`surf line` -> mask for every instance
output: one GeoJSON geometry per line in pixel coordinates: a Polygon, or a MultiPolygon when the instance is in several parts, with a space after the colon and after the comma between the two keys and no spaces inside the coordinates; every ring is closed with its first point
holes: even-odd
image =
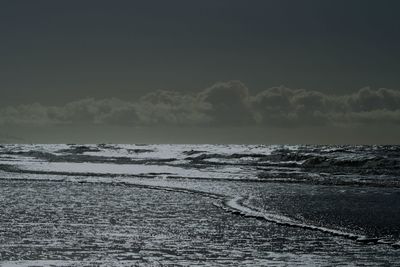
{"type": "Polygon", "coordinates": [[[222,201],[223,205],[215,202],[211,203],[215,206],[223,210],[232,214],[244,217],[260,219],[280,225],[285,226],[294,227],[312,230],[321,232],[350,239],[363,244],[381,244],[390,245],[395,248],[400,248],[400,241],[398,242],[389,241],[379,238],[367,237],[369,236],[355,234],[329,228],[302,223],[295,220],[287,216],[258,211],[253,208],[248,207],[241,203],[246,199],[241,196],[232,197],[220,194],[212,193],[198,190],[179,187],[172,187],[165,185],[152,185],[144,183],[129,183],[121,182],[128,186],[132,185],[137,187],[141,187],[151,189],[177,192],[193,194],[199,194],[204,197],[222,201]]]}
{"type": "Polygon", "coordinates": [[[338,236],[357,241],[358,242],[366,244],[381,244],[390,245],[395,248],[400,248],[400,241],[398,242],[389,241],[379,238],[368,237],[364,235],[355,234],[333,229],[327,228],[322,226],[318,226],[307,224],[300,222],[296,221],[289,217],[265,212],[261,212],[249,207],[244,205],[243,203],[246,198],[238,196],[227,200],[224,202],[224,206],[219,206],[224,210],[233,214],[245,217],[254,218],[263,220],[277,224],[286,226],[295,227],[317,231],[330,234],[336,236],[338,236]]]}

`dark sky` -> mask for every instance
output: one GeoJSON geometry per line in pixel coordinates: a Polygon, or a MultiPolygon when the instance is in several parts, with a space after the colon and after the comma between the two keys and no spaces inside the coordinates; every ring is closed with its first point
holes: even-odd
{"type": "MultiPolygon", "coordinates": [[[[40,102],[48,120],[48,106],[61,106],[87,98],[103,99],[116,98],[135,104],[140,97],[159,89],[177,91],[184,95],[199,94],[216,83],[237,80],[242,82],[250,96],[259,99],[256,95],[271,87],[283,85],[288,88],[303,88],[311,92],[318,92],[324,95],[358,95],[359,89],[369,85],[374,90],[380,88],[391,88],[390,98],[385,92],[378,94],[374,98],[384,98],[361,110],[349,103],[351,111],[360,113],[357,118],[367,112],[387,110],[395,113],[386,116],[387,121],[399,123],[397,100],[388,109],[385,103],[400,89],[400,36],[399,1],[337,0],[280,0],[240,1],[230,0],[174,1],[105,1],[3,0],[0,5],[0,108],[40,102]]],[[[235,106],[233,97],[210,99],[208,95],[201,99],[208,103],[216,101],[223,106],[235,106]]],[[[288,126],[303,125],[299,119],[288,126]]],[[[224,117],[226,123],[235,121],[224,117]]],[[[262,102],[254,100],[251,105],[262,102]]],[[[238,120],[235,125],[244,123],[238,120]]],[[[312,105],[307,102],[306,109],[312,105]]]]}

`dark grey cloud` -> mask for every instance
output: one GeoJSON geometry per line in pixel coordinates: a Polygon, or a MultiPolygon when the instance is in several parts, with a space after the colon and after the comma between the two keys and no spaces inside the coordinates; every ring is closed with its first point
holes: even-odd
{"type": "Polygon", "coordinates": [[[256,95],[252,99],[252,106],[257,115],[258,121],[264,124],[282,126],[326,125],[328,124],[343,125],[350,125],[368,123],[399,123],[400,101],[400,92],[395,90],[382,88],[375,90],[368,88],[364,88],[347,95],[333,95],[325,94],[320,92],[301,89],[291,89],[283,87],[277,87],[268,89],[256,95]]]}
{"type": "Polygon", "coordinates": [[[227,82],[223,82],[217,83],[210,87],[204,90],[198,94],[198,101],[204,106],[208,108],[204,112],[211,118],[213,123],[219,125],[223,124],[236,125],[241,125],[254,122],[254,118],[249,97],[249,90],[241,81],[229,81],[227,82]]]}
{"type": "Polygon", "coordinates": [[[352,108],[354,111],[358,112],[376,110],[385,110],[394,111],[400,109],[400,91],[391,90],[382,88],[377,90],[373,90],[369,88],[364,88],[359,90],[357,94],[352,94],[348,101],[348,106],[352,108]]]}
{"type": "Polygon", "coordinates": [[[211,121],[211,117],[206,114],[207,106],[198,99],[196,95],[188,94],[184,94],[177,92],[160,90],[148,94],[142,97],[136,104],[136,110],[142,123],[146,125],[202,125],[207,124],[211,121]]]}
{"type": "Polygon", "coordinates": [[[255,95],[251,95],[248,88],[241,81],[229,81],[217,83],[197,93],[188,93],[160,90],[149,93],[134,101],[125,101],[115,98],[97,100],[93,98],[88,98],[74,101],[62,106],[47,106],[37,103],[27,105],[11,106],[0,109],[0,123],[14,125],[49,125],[66,124],[89,125],[162,126],[248,126],[299,127],[310,126],[347,126],[377,124],[400,124],[400,91],[382,88],[378,89],[364,88],[345,95],[332,95],[316,91],[301,89],[292,89],[284,87],[275,87],[264,90],[255,95]]]}

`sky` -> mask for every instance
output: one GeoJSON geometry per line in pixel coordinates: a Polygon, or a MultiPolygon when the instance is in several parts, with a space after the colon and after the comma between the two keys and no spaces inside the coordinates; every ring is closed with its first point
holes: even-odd
{"type": "Polygon", "coordinates": [[[400,20],[398,14],[400,1],[346,0],[270,0],[134,1],[74,0],[64,1],[42,0],[3,0],[0,5],[0,142],[27,142],[50,143],[54,142],[173,143],[399,143],[400,125],[400,20]]]}

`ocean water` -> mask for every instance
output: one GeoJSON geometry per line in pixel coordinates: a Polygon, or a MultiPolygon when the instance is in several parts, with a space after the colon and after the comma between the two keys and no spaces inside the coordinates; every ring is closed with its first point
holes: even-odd
{"type": "Polygon", "coordinates": [[[400,146],[236,145],[190,145],[59,144],[55,145],[0,145],[0,266],[36,265],[61,266],[101,265],[180,266],[280,266],[293,265],[316,266],[397,265],[400,254],[400,146]]]}

